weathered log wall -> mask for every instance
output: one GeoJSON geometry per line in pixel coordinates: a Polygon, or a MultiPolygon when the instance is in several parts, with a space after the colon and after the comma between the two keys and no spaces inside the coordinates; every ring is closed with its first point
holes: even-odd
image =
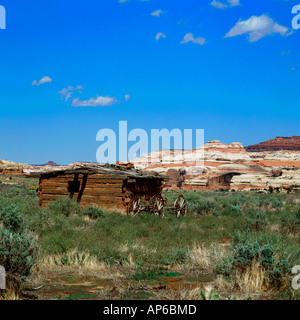
{"type": "Polygon", "coordinates": [[[102,173],[100,174],[69,174],[54,176],[43,176],[40,180],[39,192],[40,194],[40,206],[47,206],[50,202],[55,200],[60,197],[69,197],[79,202],[82,207],[95,205],[106,209],[119,211],[125,214],[127,204],[131,198],[144,197],[148,200],[154,195],[161,193],[163,188],[162,179],[147,179],[143,178],[133,179],[127,179],[121,178],[113,174],[102,173]],[[77,182],[79,189],[73,192],[69,188],[69,182],[77,182]]]}
{"type": "Polygon", "coordinates": [[[102,175],[95,175],[74,174],[70,175],[64,175],[56,177],[42,178],[40,180],[40,186],[39,190],[40,194],[40,205],[43,206],[47,205],[52,201],[60,197],[70,197],[75,201],[80,202],[81,206],[88,206],[95,205],[110,209],[124,210],[122,199],[123,194],[122,190],[123,184],[123,180],[119,179],[110,179],[102,175]],[[79,181],[79,190],[74,192],[69,189],[69,181],[79,181]]]}

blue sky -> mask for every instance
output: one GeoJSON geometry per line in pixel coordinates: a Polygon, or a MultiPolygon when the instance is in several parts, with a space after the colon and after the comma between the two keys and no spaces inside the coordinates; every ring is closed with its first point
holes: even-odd
{"type": "Polygon", "coordinates": [[[292,30],[291,23],[293,16],[290,10],[300,1],[268,0],[184,0],[128,0],[88,0],[84,1],[58,0],[0,0],[0,4],[6,8],[6,30],[0,30],[0,105],[1,109],[0,132],[0,159],[31,163],[44,163],[50,160],[63,164],[75,161],[96,161],[96,152],[100,143],[96,141],[96,133],[103,128],[110,128],[118,131],[118,121],[127,120],[129,129],[142,128],[146,130],[168,128],[205,129],[205,141],[218,139],[226,143],[240,141],[246,146],[279,136],[299,135],[300,71],[300,31],[292,30]]]}

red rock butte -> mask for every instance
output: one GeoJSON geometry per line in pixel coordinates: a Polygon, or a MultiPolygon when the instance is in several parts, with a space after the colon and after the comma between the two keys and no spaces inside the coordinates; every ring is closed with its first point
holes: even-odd
{"type": "Polygon", "coordinates": [[[58,164],[52,161],[50,161],[46,164],[43,165],[45,166],[60,166],[58,164]]]}
{"type": "Polygon", "coordinates": [[[300,151],[300,136],[294,136],[290,137],[277,137],[273,139],[253,145],[251,145],[245,148],[247,152],[251,152],[272,151],[278,151],[282,150],[293,151],[300,151]]]}

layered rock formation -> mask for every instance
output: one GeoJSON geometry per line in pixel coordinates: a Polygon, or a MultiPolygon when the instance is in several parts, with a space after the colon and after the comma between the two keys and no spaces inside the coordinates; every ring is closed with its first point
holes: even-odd
{"type": "Polygon", "coordinates": [[[22,174],[23,172],[23,165],[21,164],[10,161],[4,160],[0,160],[0,174],[6,174],[11,175],[22,174]]]}
{"type": "MultiPolygon", "coordinates": [[[[296,189],[300,187],[300,150],[296,150],[298,145],[299,137],[293,137],[289,139],[285,138],[276,138],[268,142],[259,144],[269,148],[283,148],[285,140],[286,147],[293,150],[257,151],[253,147],[249,153],[243,146],[241,143],[236,142],[229,145],[222,143],[218,140],[214,140],[206,143],[203,147],[189,151],[175,150],[164,150],[151,153],[141,158],[131,160],[132,164],[126,164],[126,166],[130,166],[134,165],[137,169],[155,171],[170,177],[170,179],[166,186],[170,188],[199,189],[234,189],[238,190],[261,189],[266,189],[270,187],[286,190],[292,187],[296,189]],[[273,141],[272,147],[269,142],[273,141]]],[[[38,172],[44,172],[56,170],[62,170],[79,167],[84,165],[93,166],[99,165],[94,163],[75,162],[65,166],[57,166],[55,163],[51,162],[44,166],[24,165],[2,160],[0,163],[0,174],[28,174],[38,172]]]]}
{"type": "Polygon", "coordinates": [[[248,152],[272,151],[285,150],[300,151],[300,136],[294,136],[290,137],[277,137],[274,139],[259,143],[260,144],[251,145],[245,148],[248,152]]]}
{"type": "Polygon", "coordinates": [[[258,189],[264,189],[270,186],[281,189],[287,189],[292,186],[300,186],[300,151],[282,151],[247,152],[241,143],[224,144],[217,140],[213,140],[205,144],[202,148],[195,150],[183,152],[179,150],[169,152],[165,150],[148,154],[145,158],[131,160],[135,166],[142,169],[156,171],[171,177],[171,179],[166,186],[171,188],[178,187],[188,189],[213,189],[228,188],[241,190],[258,189]]]}

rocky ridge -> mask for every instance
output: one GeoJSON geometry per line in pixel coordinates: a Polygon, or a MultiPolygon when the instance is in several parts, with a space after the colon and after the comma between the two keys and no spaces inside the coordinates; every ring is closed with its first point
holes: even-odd
{"type": "Polygon", "coordinates": [[[142,169],[156,171],[172,177],[166,186],[170,188],[201,189],[215,189],[226,188],[239,190],[264,189],[271,187],[286,190],[292,186],[296,188],[300,186],[300,151],[283,150],[258,152],[247,152],[241,143],[232,143],[229,145],[222,143],[218,140],[214,140],[207,143],[200,149],[187,152],[177,151],[170,154],[166,151],[152,153],[141,159],[136,159],[132,160],[135,166],[142,169]]]}
{"type": "MultiPolygon", "coordinates": [[[[233,189],[238,190],[261,189],[266,189],[270,187],[286,190],[292,188],[300,188],[300,151],[296,150],[254,151],[248,153],[241,143],[235,142],[228,145],[217,140],[214,140],[206,143],[203,147],[189,151],[175,150],[164,150],[151,153],[141,158],[135,159],[130,162],[138,169],[153,171],[169,176],[170,178],[166,185],[167,188],[200,189],[233,189]]],[[[63,170],[84,165],[96,166],[98,165],[93,163],[75,162],[65,166],[59,166],[52,162],[42,166],[15,163],[10,161],[0,160],[0,174],[28,174],[38,172],[46,172],[56,170],[63,170]]]]}
{"type": "Polygon", "coordinates": [[[290,137],[277,137],[273,139],[253,145],[246,147],[246,151],[252,152],[269,151],[288,150],[295,151],[300,151],[300,136],[294,136],[290,137]]]}

